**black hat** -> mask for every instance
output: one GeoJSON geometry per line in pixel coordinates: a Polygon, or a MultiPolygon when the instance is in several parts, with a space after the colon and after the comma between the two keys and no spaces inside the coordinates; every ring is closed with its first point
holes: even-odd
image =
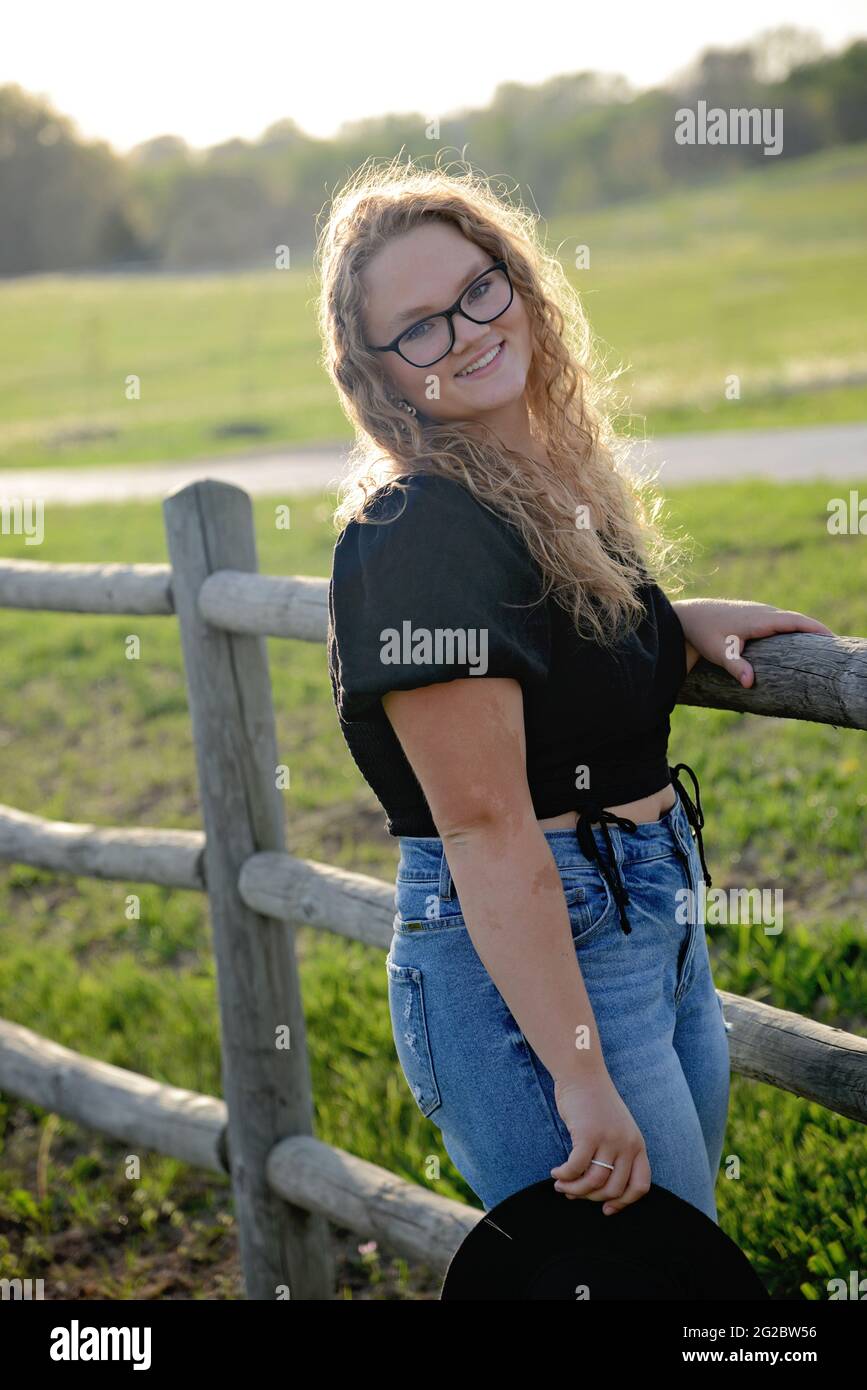
{"type": "Polygon", "coordinates": [[[646,1195],[609,1217],[602,1213],[602,1203],[578,1198],[570,1200],[554,1188],[552,1179],[544,1179],[515,1193],[490,1210],[467,1235],[449,1264],[440,1299],[511,1300],[764,1300],[770,1297],[742,1250],[706,1214],[668,1190],[652,1183],[646,1195]]]}

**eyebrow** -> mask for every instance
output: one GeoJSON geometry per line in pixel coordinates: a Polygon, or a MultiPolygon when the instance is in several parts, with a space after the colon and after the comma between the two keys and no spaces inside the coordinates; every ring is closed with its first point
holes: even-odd
{"type": "MultiPolygon", "coordinates": [[[[421,305],[401,312],[394,316],[390,322],[390,329],[396,331],[397,327],[406,322],[412,322],[422,318],[425,314],[441,312],[431,305],[421,305]]],[[[463,283],[465,288],[477,277],[490,267],[491,262],[476,262],[476,269],[470,271],[468,277],[463,283]]]]}

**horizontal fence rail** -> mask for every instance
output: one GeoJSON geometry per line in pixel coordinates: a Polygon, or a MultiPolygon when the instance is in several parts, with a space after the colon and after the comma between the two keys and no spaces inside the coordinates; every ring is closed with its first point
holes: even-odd
{"type": "Polygon", "coordinates": [[[760,715],[808,721],[861,730],[867,729],[867,640],[843,636],[829,637],[805,633],[779,634],[746,643],[743,653],[755,670],[755,685],[747,691],[723,669],[702,659],[692,670],[678,695],[678,703],[760,715]]]}
{"type": "Polygon", "coordinates": [[[37,561],[5,560],[0,563],[0,607],[99,614],[142,614],[171,615],[174,611],[171,589],[172,572],[170,566],[162,564],[51,564],[37,561]]]}
{"type": "Polygon", "coordinates": [[[435,1194],[416,1183],[407,1182],[391,1172],[307,1135],[283,1139],[272,1149],[265,1167],[271,1188],[287,1200],[311,1208],[338,1225],[376,1238],[410,1259],[420,1260],[444,1276],[452,1256],[483,1215],[482,1210],[435,1194]]]}
{"type": "Polygon", "coordinates": [[[0,1019],[0,1089],[115,1139],[159,1152],[217,1173],[229,1171],[225,1143],[226,1111],[224,1101],[159,1082],[150,1077],[82,1055],[11,1021],[0,1019]]]}
{"type": "MultiPolygon", "coordinates": [[[[701,659],[689,674],[677,698],[680,704],[829,724],[839,727],[867,730],[867,639],[844,636],[827,637],[797,633],[781,634],[747,643],[743,651],[756,671],[755,685],[747,691],[721,668],[701,659]]],[[[100,613],[174,613],[169,565],[57,565],[26,561],[0,562],[0,607],[100,613]]],[[[210,626],[231,633],[324,642],[328,632],[328,580],[303,576],[273,577],[250,571],[223,569],[208,575],[198,592],[199,613],[210,626]]]]}
{"type": "Polygon", "coordinates": [[[387,950],[391,941],[395,909],[395,886],[370,876],[314,861],[298,859],[284,853],[258,852],[245,861],[239,877],[239,893],[249,907],[267,917],[329,931],[387,950]]]}
{"type": "Polygon", "coordinates": [[[328,614],[328,581],[310,577],[273,577],[251,572],[217,571],[205,580],[199,592],[198,601],[200,614],[210,625],[225,631],[318,642],[326,641],[328,614]]]}
{"type": "Polygon", "coordinates": [[[719,989],[726,1023],[731,1025],[728,1037],[733,1071],[747,1078],[771,1084],[862,1123],[867,1123],[867,1039],[755,1000],[719,989]]]}
{"type": "Polygon", "coordinates": [[[145,882],[165,886],[205,891],[206,887],[203,862],[205,839],[204,832],[154,828],[133,828],[101,827],[90,824],[53,821],[0,804],[0,860],[27,864],[32,867],[100,879],[145,882]]]}

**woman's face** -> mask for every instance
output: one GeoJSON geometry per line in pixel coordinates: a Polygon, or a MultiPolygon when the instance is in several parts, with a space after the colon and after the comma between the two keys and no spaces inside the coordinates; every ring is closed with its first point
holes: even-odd
{"type": "MultiPolygon", "coordinates": [[[[523,302],[516,290],[508,310],[489,323],[474,323],[459,313],[454,316],[455,343],[449,353],[431,366],[421,368],[410,364],[394,352],[380,354],[382,369],[396,397],[405,399],[430,419],[449,421],[507,411],[523,398],[532,352],[530,322],[523,302]],[[500,351],[490,365],[467,376],[459,373],[499,344],[500,351]]],[[[361,276],[368,300],[364,316],[368,344],[382,346],[426,316],[451,306],[461,293],[496,258],[470,241],[452,224],[431,221],[391,240],[371,258],[361,276]]]]}

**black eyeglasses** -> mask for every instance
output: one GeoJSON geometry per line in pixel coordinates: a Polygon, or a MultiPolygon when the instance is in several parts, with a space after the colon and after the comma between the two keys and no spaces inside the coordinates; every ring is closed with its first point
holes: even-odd
{"type": "Polygon", "coordinates": [[[512,302],[514,291],[505,261],[499,259],[475,278],[451,307],[417,322],[397,335],[387,346],[368,345],[371,350],[382,352],[393,351],[410,364],[419,367],[431,367],[451,351],[455,341],[454,316],[460,314],[475,323],[491,322],[505,312],[512,302]]]}

